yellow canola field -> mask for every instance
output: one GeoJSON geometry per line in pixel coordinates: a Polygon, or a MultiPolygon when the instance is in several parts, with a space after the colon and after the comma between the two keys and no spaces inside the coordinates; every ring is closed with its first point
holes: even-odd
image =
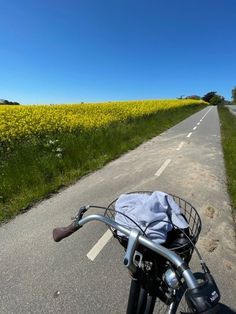
{"type": "Polygon", "coordinates": [[[194,104],[207,104],[202,101],[191,100],[153,100],[139,101],[119,102],[78,104],[68,105],[32,105],[10,106],[0,105],[0,143],[9,143],[15,140],[26,138],[36,135],[45,135],[54,133],[71,132],[80,129],[86,130],[106,126],[113,122],[122,121],[132,118],[148,115],[161,110],[167,110],[174,107],[187,106],[194,104]]]}

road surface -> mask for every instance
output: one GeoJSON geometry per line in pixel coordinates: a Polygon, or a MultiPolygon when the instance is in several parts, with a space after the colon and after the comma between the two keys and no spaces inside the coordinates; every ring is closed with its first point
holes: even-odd
{"type": "Polygon", "coordinates": [[[232,112],[235,116],[236,114],[236,105],[230,105],[226,107],[230,110],[231,114],[232,112]]]}
{"type": "Polygon", "coordinates": [[[71,218],[81,205],[90,204],[106,205],[123,192],[139,190],[161,190],[178,195],[192,203],[199,211],[203,222],[203,231],[198,245],[215,277],[222,293],[221,301],[225,306],[224,313],[233,313],[236,309],[236,258],[234,226],[232,221],[228,195],[226,189],[226,180],[221,145],[218,113],[216,107],[207,107],[165,132],[110,163],[100,170],[85,177],[72,186],[34,206],[31,210],[0,227],[0,261],[1,265],[0,282],[0,313],[125,313],[130,276],[122,264],[123,250],[114,239],[110,239],[105,226],[95,223],[83,227],[79,232],[59,243],[52,242],[52,229],[56,226],[63,226],[69,224],[71,218]],[[105,247],[95,245],[102,236],[105,247]]]}

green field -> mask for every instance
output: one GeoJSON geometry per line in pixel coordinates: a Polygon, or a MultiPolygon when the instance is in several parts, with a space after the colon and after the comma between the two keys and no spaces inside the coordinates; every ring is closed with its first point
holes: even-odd
{"type": "Polygon", "coordinates": [[[76,129],[71,132],[52,132],[48,135],[35,135],[22,139],[17,139],[6,144],[5,141],[0,147],[0,221],[6,221],[15,216],[15,215],[28,209],[31,205],[61,188],[74,182],[84,175],[101,167],[106,163],[116,158],[125,152],[134,148],[143,142],[159,134],[194,113],[204,108],[205,104],[197,102],[191,103],[187,106],[178,105],[171,108],[154,111],[150,113],[116,121],[94,128],[80,129],[76,129]]]}
{"type": "Polygon", "coordinates": [[[234,219],[236,220],[236,117],[225,107],[219,107],[219,112],[221,124],[222,145],[224,154],[225,164],[227,176],[227,182],[229,195],[231,199],[233,210],[234,219]]]}

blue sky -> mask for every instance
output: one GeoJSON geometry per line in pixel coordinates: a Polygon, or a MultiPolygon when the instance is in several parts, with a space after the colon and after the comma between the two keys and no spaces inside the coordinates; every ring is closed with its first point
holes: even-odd
{"type": "Polygon", "coordinates": [[[203,95],[209,91],[216,91],[228,99],[231,99],[231,90],[236,84],[236,0],[86,0],[0,0],[0,98],[17,101],[21,103],[71,103],[101,101],[143,99],[177,98],[182,95],[203,95]]]}

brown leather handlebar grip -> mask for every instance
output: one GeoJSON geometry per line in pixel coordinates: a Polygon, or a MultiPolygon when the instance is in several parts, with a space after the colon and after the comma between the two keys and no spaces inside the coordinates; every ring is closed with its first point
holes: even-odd
{"type": "Polygon", "coordinates": [[[74,221],[73,223],[66,227],[62,227],[56,228],[53,230],[53,238],[55,242],[58,242],[65,238],[69,236],[79,229],[79,227],[75,226],[74,221]]]}

